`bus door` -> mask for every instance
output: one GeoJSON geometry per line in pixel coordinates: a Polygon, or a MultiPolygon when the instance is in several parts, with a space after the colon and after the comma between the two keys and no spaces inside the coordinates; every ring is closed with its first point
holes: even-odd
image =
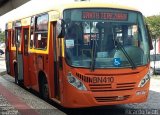
{"type": "Polygon", "coordinates": [[[10,69],[11,64],[10,55],[10,45],[11,35],[11,31],[10,30],[6,30],[5,35],[5,43],[6,45],[5,54],[6,66],[7,72],[9,75],[11,70],[10,69]]]}
{"type": "Polygon", "coordinates": [[[15,82],[18,83],[23,81],[24,80],[23,77],[23,65],[22,50],[22,46],[21,48],[22,44],[22,37],[21,39],[22,35],[21,37],[22,34],[21,27],[15,27],[15,33],[16,47],[16,58],[17,62],[15,68],[14,66],[15,69],[15,73],[16,71],[15,76],[15,82]]]}
{"type": "Polygon", "coordinates": [[[28,66],[29,61],[28,58],[29,60],[28,53],[28,48],[29,34],[29,26],[25,27],[23,27],[22,30],[22,41],[23,41],[22,45],[23,43],[22,47],[22,51],[23,63],[22,64],[26,66],[23,68],[24,81],[24,85],[26,86],[29,86],[30,85],[29,70],[28,72],[29,64],[28,66]]]}
{"type": "Polygon", "coordinates": [[[53,72],[54,76],[54,98],[57,98],[55,99],[60,100],[60,85],[59,80],[60,76],[59,78],[60,74],[59,63],[59,55],[60,51],[59,53],[58,42],[59,44],[58,40],[60,39],[57,38],[56,31],[56,25],[54,22],[52,25],[52,30],[53,34],[52,32],[53,42],[53,53],[54,61],[53,59],[54,63],[53,65],[54,71],[53,69],[54,73],[53,72]]]}

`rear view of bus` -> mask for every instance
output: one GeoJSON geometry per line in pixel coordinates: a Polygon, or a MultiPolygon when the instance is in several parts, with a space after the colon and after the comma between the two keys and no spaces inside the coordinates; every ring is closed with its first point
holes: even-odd
{"type": "Polygon", "coordinates": [[[64,77],[66,77],[66,82],[64,83],[63,96],[63,105],[67,107],[82,107],[97,106],[108,105],[143,102],[147,100],[149,89],[150,77],[148,73],[149,63],[149,53],[150,49],[149,42],[149,38],[145,24],[141,13],[133,9],[128,8],[119,6],[92,4],[85,5],[80,4],[77,6],[64,9],[63,14],[64,26],[63,24],[64,34],[64,66],[65,70],[64,73],[64,77]]]}

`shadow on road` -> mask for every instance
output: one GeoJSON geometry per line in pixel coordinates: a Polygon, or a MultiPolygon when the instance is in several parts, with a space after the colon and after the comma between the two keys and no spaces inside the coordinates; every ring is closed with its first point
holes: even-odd
{"type": "Polygon", "coordinates": [[[66,110],[62,112],[64,112],[68,115],[124,115],[125,113],[125,109],[123,107],[116,105],[112,106],[108,106],[94,107],[90,108],[76,109],[64,109],[66,110]]]}

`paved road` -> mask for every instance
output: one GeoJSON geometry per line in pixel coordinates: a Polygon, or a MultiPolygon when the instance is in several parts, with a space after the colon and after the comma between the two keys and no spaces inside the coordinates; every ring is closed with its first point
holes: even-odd
{"type": "MultiPolygon", "coordinates": [[[[57,107],[59,109],[69,115],[125,115],[123,114],[130,115],[141,115],[139,114],[146,115],[160,115],[160,76],[155,76],[151,78],[151,82],[149,96],[148,101],[144,103],[138,104],[128,104],[122,105],[108,106],[96,107],[92,108],[78,109],[65,109],[53,103],[53,106],[57,107]]],[[[1,56],[0,59],[0,71],[5,70],[5,66],[2,64],[4,64],[4,60],[1,59],[1,56]]]]}

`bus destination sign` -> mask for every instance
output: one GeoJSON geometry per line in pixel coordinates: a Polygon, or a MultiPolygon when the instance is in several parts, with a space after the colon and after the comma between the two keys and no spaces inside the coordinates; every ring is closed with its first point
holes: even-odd
{"type": "Polygon", "coordinates": [[[82,19],[91,20],[108,20],[123,21],[127,21],[128,19],[128,14],[127,13],[117,12],[96,12],[89,11],[85,12],[82,12],[82,19]]]}

